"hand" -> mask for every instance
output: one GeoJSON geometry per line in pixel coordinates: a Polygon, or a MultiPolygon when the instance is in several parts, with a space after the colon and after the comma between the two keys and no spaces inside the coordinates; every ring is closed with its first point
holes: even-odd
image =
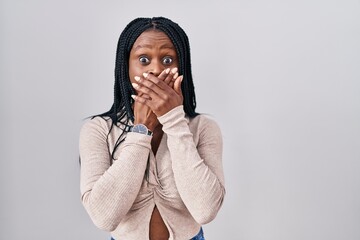
{"type": "Polygon", "coordinates": [[[181,83],[183,79],[183,76],[177,76],[173,84],[173,87],[171,87],[172,83],[171,83],[174,78],[175,73],[173,74],[172,79],[168,76],[163,80],[159,79],[164,77],[160,74],[158,78],[152,74],[144,73],[142,77],[134,77],[137,83],[133,83],[133,86],[139,94],[137,96],[133,95],[132,96],[136,102],[141,103],[149,107],[155,114],[158,117],[163,115],[172,109],[183,104],[183,96],[181,90],[181,83]]]}
{"type": "MultiPolygon", "coordinates": [[[[135,119],[134,124],[138,124],[140,123],[146,125],[152,132],[159,123],[157,119],[157,117],[153,112],[150,107],[138,101],[135,101],[134,106],[134,115],[135,119]]],[[[178,78],[178,71],[177,67],[172,69],[168,68],[163,71],[162,71],[158,77],[159,79],[163,81],[167,84],[172,88],[174,85],[175,80],[178,78]]],[[[151,99],[148,95],[141,92],[137,92],[138,96],[140,96],[147,99],[151,99]]],[[[140,77],[135,77],[135,81],[139,81],[140,77]]]]}
{"type": "MultiPolygon", "coordinates": [[[[164,70],[159,74],[158,78],[163,81],[167,84],[172,88],[174,87],[174,83],[176,79],[177,79],[179,75],[178,74],[178,70],[176,67],[172,69],[168,68],[164,70]]],[[[137,92],[137,96],[142,96],[145,98],[149,98],[149,96],[141,92],[137,92]]],[[[136,76],[134,77],[135,81],[139,81],[140,79],[140,77],[138,76],[136,76]]]]}
{"type": "Polygon", "coordinates": [[[168,68],[161,72],[159,76],[158,75],[159,80],[162,80],[172,88],[173,88],[175,80],[177,79],[179,75],[178,74],[178,70],[176,67],[172,69],[168,68]]]}

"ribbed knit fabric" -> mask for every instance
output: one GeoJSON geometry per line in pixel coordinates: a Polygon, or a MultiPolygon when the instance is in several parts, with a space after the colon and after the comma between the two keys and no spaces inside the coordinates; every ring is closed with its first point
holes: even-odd
{"type": "Polygon", "coordinates": [[[219,127],[214,121],[203,115],[190,119],[186,118],[182,106],[178,106],[159,118],[159,122],[163,125],[164,133],[155,157],[151,150],[151,136],[130,132],[126,134],[125,140],[118,148],[115,155],[116,159],[111,166],[111,153],[117,140],[123,129],[114,126],[108,138],[106,138],[112,123],[99,117],[87,121],[81,129],[80,138],[81,178],[81,185],[82,203],[96,226],[110,232],[115,239],[124,240],[144,240],[149,239],[149,224],[152,212],[156,205],[169,231],[171,240],[179,240],[190,239],[198,233],[201,225],[209,222],[214,219],[222,204],[225,193],[222,160],[222,137],[219,127]],[[145,172],[149,153],[150,161],[149,182],[145,178],[145,172]]]}

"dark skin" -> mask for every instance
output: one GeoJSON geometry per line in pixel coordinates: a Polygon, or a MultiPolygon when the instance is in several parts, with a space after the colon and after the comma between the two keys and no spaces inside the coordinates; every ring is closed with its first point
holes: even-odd
{"type": "MultiPolygon", "coordinates": [[[[129,76],[133,86],[137,92],[137,96],[132,96],[135,101],[133,108],[134,112],[134,124],[144,124],[149,130],[153,131],[153,135],[151,143],[152,151],[156,154],[158,148],[163,134],[162,127],[157,118],[163,115],[183,103],[183,98],[181,90],[181,84],[183,77],[179,75],[177,71],[178,65],[178,60],[175,48],[171,41],[164,32],[156,30],[150,30],[142,33],[135,42],[130,53],[129,60],[129,76]]],[[[150,221],[150,229],[149,236],[151,240],[164,240],[169,238],[169,233],[165,224],[157,207],[155,205],[150,221]]]]}

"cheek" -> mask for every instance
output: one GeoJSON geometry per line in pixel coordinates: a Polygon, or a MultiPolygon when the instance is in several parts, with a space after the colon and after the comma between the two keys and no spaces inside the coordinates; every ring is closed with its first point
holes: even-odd
{"type": "Polygon", "coordinates": [[[178,58],[176,58],[172,65],[174,65],[171,67],[175,67],[179,68],[179,63],[178,58]]]}
{"type": "Polygon", "coordinates": [[[129,63],[129,77],[131,82],[135,82],[134,78],[135,76],[139,76],[141,75],[141,71],[140,73],[138,66],[137,68],[136,65],[130,62],[129,63]]]}

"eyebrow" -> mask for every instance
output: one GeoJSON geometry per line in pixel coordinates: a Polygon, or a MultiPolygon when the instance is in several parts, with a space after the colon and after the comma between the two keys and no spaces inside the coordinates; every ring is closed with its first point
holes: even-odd
{"type": "MultiPolygon", "coordinates": [[[[135,46],[134,51],[136,51],[141,48],[145,48],[152,49],[153,47],[152,45],[148,44],[142,44],[144,45],[139,45],[135,46]]],[[[160,46],[160,49],[174,49],[172,50],[176,49],[171,45],[167,44],[163,44],[165,45],[160,46]]]]}

